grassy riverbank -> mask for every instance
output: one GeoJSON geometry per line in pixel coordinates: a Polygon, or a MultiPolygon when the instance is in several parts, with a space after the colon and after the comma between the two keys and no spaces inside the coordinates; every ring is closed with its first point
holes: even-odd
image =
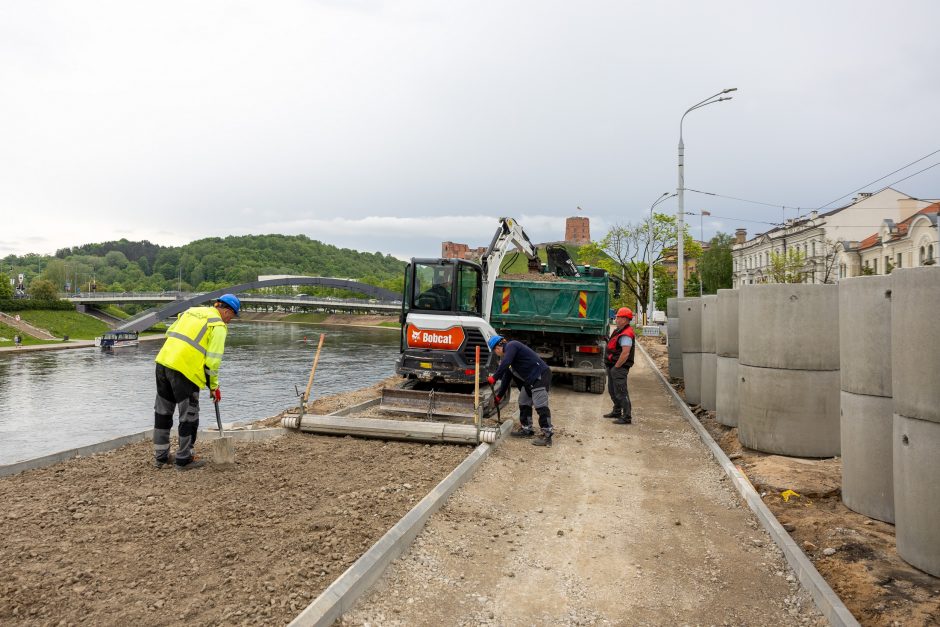
{"type": "Polygon", "coordinates": [[[71,339],[81,339],[92,340],[109,329],[108,325],[97,319],[76,311],[27,310],[19,312],[22,320],[38,328],[43,329],[60,338],[67,336],[71,339]]]}

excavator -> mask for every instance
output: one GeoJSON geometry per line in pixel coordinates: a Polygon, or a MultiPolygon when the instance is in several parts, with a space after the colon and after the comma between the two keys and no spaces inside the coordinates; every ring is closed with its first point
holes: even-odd
{"type": "MultiPolygon", "coordinates": [[[[400,320],[402,325],[399,357],[396,363],[396,372],[406,379],[404,386],[384,389],[380,408],[398,412],[467,418],[474,416],[473,396],[466,393],[467,387],[474,384],[477,366],[475,353],[479,349],[480,380],[484,380],[497,366],[488,349],[487,340],[497,334],[489,322],[496,280],[506,254],[517,248],[527,257],[529,271],[540,273],[542,266],[535,247],[521,225],[511,218],[501,217],[497,230],[480,263],[462,259],[428,258],[412,258],[406,268],[400,320]]],[[[480,403],[486,416],[494,410],[492,390],[483,389],[480,403]]]]}

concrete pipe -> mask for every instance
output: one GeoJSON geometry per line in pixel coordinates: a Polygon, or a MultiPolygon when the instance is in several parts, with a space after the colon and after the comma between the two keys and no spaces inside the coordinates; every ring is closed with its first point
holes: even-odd
{"type": "Polygon", "coordinates": [[[794,284],[772,284],[768,285],[748,285],[741,288],[739,299],[739,361],[743,365],[796,370],[826,370],[835,371],[839,370],[838,285],[794,284]]]}
{"type": "Polygon", "coordinates": [[[679,311],[681,348],[683,353],[702,353],[702,300],[699,298],[687,298],[682,301],[679,306],[679,311]]]}
{"type": "Polygon", "coordinates": [[[893,427],[893,403],[891,398],[856,394],[842,390],[841,398],[842,500],[847,507],[866,516],[890,523],[894,522],[892,431],[893,427]]]}
{"type": "Polygon", "coordinates": [[[812,371],[754,367],[740,363],[739,368],[739,405],[738,438],[744,446],[764,452],[800,457],[832,457],[840,454],[839,371],[812,371]]]}
{"type": "Polygon", "coordinates": [[[702,312],[701,316],[702,332],[702,353],[716,353],[716,340],[718,321],[718,299],[717,295],[706,295],[701,298],[701,302],[702,312]]]}
{"type": "Polygon", "coordinates": [[[696,405],[701,403],[702,365],[702,353],[683,353],[682,358],[686,403],[690,405],[696,405]]]}
{"type": "Polygon", "coordinates": [[[739,291],[734,289],[719,289],[718,294],[718,316],[716,336],[716,353],[722,357],[738,357],[739,296],[739,291]]]}
{"type": "Polygon", "coordinates": [[[940,377],[940,326],[937,322],[937,315],[940,310],[940,267],[927,267],[896,270],[890,275],[892,279],[891,334],[892,357],[891,362],[894,412],[903,416],[940,423],[940,385],[936,385],[940,377]]]}
{"type": "Polygon", "coordinates": [[[739,408],[738,385],[740,379],[738,358],[717,356],[716,379],[716,420],[723,425],[734,427],[738,425],[739,408]]]}
{"type": "Polygon", "coordinates": [[[716,410],[717,360],[717,355],[711,352],[701,353],[701,400],[700,404],[704,409],[712,411],[716,410]]]}
{"type": "Polygon", "coordinates": [[[909,418],[895,414],[893,430],[893,448],[895,527],[897,552],[908,563],[936,577],[940,577],[940,479],[940,455],[936,455],[940,447],[940,423],[909,418]]]}
{"type": "Polygon", "coordinates": [[[839,317],[841,389],[850,393],[886,397],[892,397],[891,372],[891,317],[892,276],[866,276],[842,279],[839,284],[839,317]]]}
{"type": "Polygon", "coordinates": [[[669,377],[678,379],[683,377],[682,363],[681,342],[678,318],[667,318],[668,357],[669,371],[669,377]]]}

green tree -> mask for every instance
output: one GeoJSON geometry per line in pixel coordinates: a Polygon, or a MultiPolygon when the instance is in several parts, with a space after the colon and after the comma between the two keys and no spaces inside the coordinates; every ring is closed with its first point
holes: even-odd
{"type": "Polygon", "coordinates": [[[13,294],[13,288],[10,277],[6,274],[0,271],[0,299],[7,299],[12,298],[13,294]]]}
{"type": "MultiPolygon", "coordinates": [[[[654,213],[652,217],[636,223],[613,226],[601,241],[582,246],[579,252],[580,261],[604,268],[614,276],[623,278],[626,288],[620,303],[633,307],[638,299],[644,305],[649,302],[649,270],[651,261],[654,268],[674,254],[678,230],[675,217],[667,214],[654,213]],[[652,237],[650,237],[650,221],[652,221],[652,237]]],[[[691,236],[686,228],[684,239],[685,256],[698,259],[702,252],[701,246],[691,236]]]]}
{"type": "Polygon", "coordinates": [[[733,236],[723,233],[718,233],[709,241],[709,249],[704,251],[698,265],[705,294],[716,294],[718,289],[729,289],[733,287],[733,269],[732,254],[733,236]]]}
{"type": "Polygon", "coordinates": [[[770,277],[773,282],[780,283],[802,283],[805,279],[805,257],[802,252],[794,248],[788,248],[785,254],[775,252],[771,252],[770,257],[770,277]]]}
{"type": "Polygon", "coordinates": [[[58,299],[58,292],[56,286],[50,281],[46,279],[36,279],[30,283],[29,294],[32,299],[43,301],[54,301],[58,299]]]}
{"type": "Polygon", "coordinates": [[[105,260],[108,265],[119,268],[123,268],[127,266],[128,260],[124,253],[116,250],[112,250],[105,254],[105,260]]]}

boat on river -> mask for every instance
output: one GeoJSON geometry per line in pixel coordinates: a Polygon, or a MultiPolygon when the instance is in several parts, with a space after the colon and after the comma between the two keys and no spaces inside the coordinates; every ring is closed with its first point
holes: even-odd
{"type": "Polygon", "coordinates": [[[137,346],[139,342],[137,331],[127,331],[119,330],[117,331],[107,331],[101,336],[95,338],[95,346],[105,350],[109,350],[134,346],[137,346]]]}

